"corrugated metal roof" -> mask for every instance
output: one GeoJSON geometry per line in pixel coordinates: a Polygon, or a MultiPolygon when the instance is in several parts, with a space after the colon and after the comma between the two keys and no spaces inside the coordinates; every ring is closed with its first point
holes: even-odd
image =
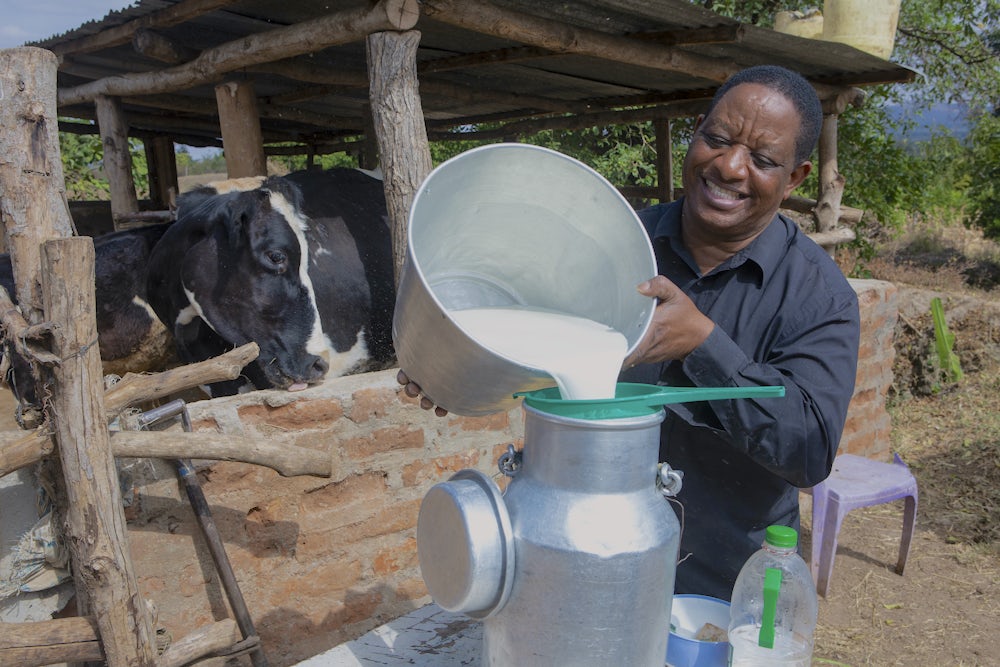
{"type": "MultiPolygon", "coordinates": [[[[778,64],[794,69],[818,85],[845,87],[909,80],[914,74],[906,68],[845,45],[802,38],[737,23],[684,0],[568,0],[548,3],[535,0],[491,0],[488,6],[535,23],[631,40],[627,43],[654,44],[696,64],[679,72],[632,58],[575,52],[571,41],[565,50],[545,49],[526,41],[450,24],[433,11],[439,0],[425,0],[415,29],[421,33],[418,57],[421,100],[430,131],[441,130],[485,120],[502,122],[529,118],[566,117],[598,111],[653,106],[706,97],[719,85],[718,68],[738,68],[755,64],[778,64]]],[[[214,86],[226,80],[250,80],[258,97],[265,140],[323,143],[360,133],[368,97],[364,40],[270,63],[253,65],[184,89],[122,97],[128,122],[135,133],[167,133],[179,142],[195,145],[219,145],[214,86]]],[[[139,0],[135,5],[33,45],[51,49],[62,57],[57,82],[61,92],[106,78],[153,73],[177,66],[205,51],[253,35],[314,20],[328,14],[370,6],[366,0],[328,0],[324,2],[275,2],[271,0],[139,0]],[[173,46],[182,60],[170,64],[138,52],[130,38],[143,26],[173,46]],[[178,12],[187,15],[179,22],[163,21],[178,12]]],[[[61,114],[93,119],[93,105],[85,102],[59,108],[61,114]]]]}

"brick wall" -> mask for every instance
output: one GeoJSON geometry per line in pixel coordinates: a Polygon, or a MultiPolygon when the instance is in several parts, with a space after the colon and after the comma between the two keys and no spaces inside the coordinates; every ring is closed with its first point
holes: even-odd
{"type": "Polygon", "coordinates": [[[898,291],[892,283],[874,280],[851,280],[858,295],[861,315],[861,333],[858,368],[855,389],[839,451],[886,461],[891,460],[890,443],[891,422],[885,406],[887,393],[893,378],[892,370],[895,354],[893,343],[895,327],[898,315],[898,291]]]}
{"type": "MultiPolygon", "coordinates": [[[[188,404],[195,429],[258,437],[328,452],[334,465],[331,478],[302,477],[284,478],[267,468],[242,463],[205,463],[198,474],[257,630],[273,667],[290,665],[368,631],[429,601],[419,572],[414,530],[420,503],[428,488],[459,469],[471,467],[496,476],[496,460],[510,442],[520,447],[523,435],[520,409],[484,418],[436,417],[400,394],[393,371],[334,379],[300,393],[268,391],[188,404]]],[[[224,592],[172,467],[161,461],[122,461],[136,491],[128,511],[130,541],[142,591],[159,606],[159,623],[177,640],[209,622],[228,616],[224,592]]],[[[858,384],[841,450],[883,458],[888,454],[889,421],[883,404],[891,378],[893,328],[896,316],[895,287],[882,281],[856,281],[863,321],[858,384]]]]}

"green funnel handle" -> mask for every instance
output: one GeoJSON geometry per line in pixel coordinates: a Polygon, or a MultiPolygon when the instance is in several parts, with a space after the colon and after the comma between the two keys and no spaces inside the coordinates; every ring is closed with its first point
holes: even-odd
{"type": "Polygon", "coordinates": [[[766,568],[763,592],[763,604],[762,620],[758,640],[758,646],[770,649],[774,647],[776,612],[782,578],[782,570],[775,568],[766,568]]]}
{"type": "Polygon", "coordinates": [[[785,396],[785,386],[753,386],[751,387],[660,387],[660,391],[643,397],[648,400],[650,405],[699,401],[751,398],[781,397],[785,396]]]}

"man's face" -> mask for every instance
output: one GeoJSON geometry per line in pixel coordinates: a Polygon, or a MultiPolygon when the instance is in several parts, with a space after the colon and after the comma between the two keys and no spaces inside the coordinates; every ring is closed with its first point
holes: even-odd
{"type": "Polygon", "coordinates": [[[811,167],[811,163],[795,164],[795,146],[801,123],[797,110],[785,96],[759,84],[741,84],[727,92],[708,116],[699,119],[683,168],[683,181],[685,196],[685,224],[690,225],[689,232],[714,242],[738,242],[752,239],[768,225],[782,201],[804,180],[811,167]]]}

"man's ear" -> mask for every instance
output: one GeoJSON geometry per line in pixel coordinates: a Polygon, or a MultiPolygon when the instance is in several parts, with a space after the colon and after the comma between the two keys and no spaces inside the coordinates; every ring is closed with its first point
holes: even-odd
{"type": "Polygon", "coordinates": [[[697,131],[703,121],[705,117],[705,114],[699,114],[696,119],[694,125],[693,131],[697,131]]]}
{"type": "Polygon", "coordinates": [[[806,178],[811,171],[812,165],[811,161],[805,161],[797,166],[791,173],[784,193],[783,198],[787,198],[806,178]]]}

